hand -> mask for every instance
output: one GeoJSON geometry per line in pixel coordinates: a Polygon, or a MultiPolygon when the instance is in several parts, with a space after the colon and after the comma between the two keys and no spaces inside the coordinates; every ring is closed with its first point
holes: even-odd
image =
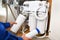
{"type": "Polygon", "coordinates": [[[27,38],[24,33],[22,36],[23,40],[33,40],[31,38],[27,38]]]}
{"type": "Polygon", "coordinates": [[[18,24],[15,22],[10,22],[11,27],[13,24],[18,24]]]}

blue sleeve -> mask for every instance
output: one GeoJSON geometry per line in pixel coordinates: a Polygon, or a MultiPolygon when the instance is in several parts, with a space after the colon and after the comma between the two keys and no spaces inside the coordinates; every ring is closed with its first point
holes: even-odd
{"type": "Polygon", "coordinates": [[[6,28],[10,27],[10,23],[8,22],[5,23],[1,22],[0,23],[4,25],[5,29],[6,28]]]}
{"type": "Polygon", "coordinates": [[[23,40],[23,38],[22,37],[18,37],[15,35],[7,31],[8,33],[8,34],[5,38],[5,40],[23,40]]]}
{"type": "Polygon", "coordinates": [[[4,40],[6,35],[5,32],[6,34],[6,30],[3,24],[0,23],[0,40],[4,40]]]}
{"type": "Polygon", "coordinates": [[[2,23],[0,23],[0,40],[23,40],[23,38],[22,37],[18,37],[11,33],[7,31],[2,23]]]}

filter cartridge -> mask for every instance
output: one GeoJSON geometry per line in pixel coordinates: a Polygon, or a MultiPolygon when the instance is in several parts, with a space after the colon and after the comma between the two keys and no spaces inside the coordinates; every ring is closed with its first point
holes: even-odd
{"type": "Polygon", "coordinates": [[[33,13],[29,15],[29,23],[28,23],[30,28],[30,32],[31,31],[35,29],[36,29],[36,19],[33,13]]]}
{"type": "Polygon", "coordinates": [[[23,23],[25,21],[26,17],[20,14],[16,20],[16,23],[18,24],[14,24],[11,29],[12,32],[17,33],[17,32],[23,23]]]}
{"type": "Polygon", "coordinates": [[[31,38],[38,34],[37,30],[35,30],[37,29],[33,30],[27,34],[26,35],[27,38],[31,38]]]}
{"type": "Polygon", "coordinates": [[[46,24],[45,20],[39,21],[41,20],[37,20],[37,28],[39,29],[41,34],[45,33],[45,30],[46,24]]]}

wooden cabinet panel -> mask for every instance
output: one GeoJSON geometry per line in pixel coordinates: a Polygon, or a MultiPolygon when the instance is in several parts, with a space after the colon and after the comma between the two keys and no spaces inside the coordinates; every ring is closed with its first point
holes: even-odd
{"type": "Polygon", "coordinates": [[[48,22],[46,34],[48,37],[49,33],[50,23],[51,12],[52,0],[48,0],[48,1],[50,4],[48,15],[48,22]]]}

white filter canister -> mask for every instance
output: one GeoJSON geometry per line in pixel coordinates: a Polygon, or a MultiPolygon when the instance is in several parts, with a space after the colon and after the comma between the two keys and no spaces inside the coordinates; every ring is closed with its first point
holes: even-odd
{"type": "Polygon", "coordinates": [[[45,32],[45,28],[46,24],[45,20],[39,21],[41,20],[37,20],[37,27],[40,31],[41,35],[42,34],[45,32]]]}
{"type": "Polygon", "coordinates": [[[30,31],[34,30],[35,28],[36,30],[36,19],[34,15],[33,14],[33,13],[29,15],[29,23],[28,24],[30,28],[30,31]]]}
{"type": "Polygon", "coordinates": [[[37,30],[35,30],[37,29],[33,30],[27,34],[26,35],[27,38],[31,38],[38,34],[37,30]]]}
{"type": "Polygon", "coordinates": [[[21,26],[24,22],[26,18],[26,17],[20,14],[16,20],[16,23],[18,24],[14,24],[11,29],[12,32],[17,33],[17,32],[21,26]]]}

